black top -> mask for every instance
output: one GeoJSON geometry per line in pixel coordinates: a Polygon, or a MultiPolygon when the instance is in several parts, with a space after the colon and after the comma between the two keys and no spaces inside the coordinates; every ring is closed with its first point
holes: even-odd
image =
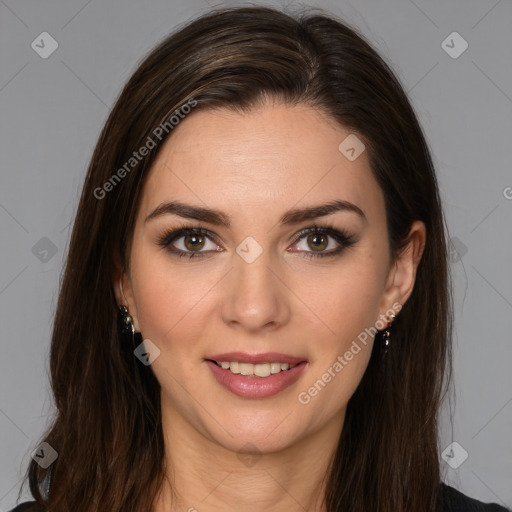
{"type": "MultiPolygon", "coordinates": [[[[442,512],[512,512],[506,508],[494,503],[487,504],[469,497],[452,487],[442,483],[442,495],[443,505],[442,512]]],[[[30,501],[19,505],[9,512],[44,512],[44,509],[40,508],[35,501],[30,501]]]]}
{"type": "Polygon", "coordinates": [[[454,488],[443,483],[442,488],[443,505],[442,512],[512,512],[508,509],[495,503],[491,503],[487,504],[467,496],[454,488]]]}

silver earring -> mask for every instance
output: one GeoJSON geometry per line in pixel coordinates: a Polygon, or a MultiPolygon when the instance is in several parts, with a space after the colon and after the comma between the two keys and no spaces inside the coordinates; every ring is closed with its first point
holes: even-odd
{"type": "Polygon", "coordinates": [[[389,322],[387,327],[382,336],[382,354],[383,356],[387,354],[388,353],[391,341],[390,340],[390,331],[391,325],[394,320],[397,316],[393,313],[392,313],[388,316],[392,317],[387,321],[389,322]]]}
{"type": "MultiPolygon", "coordinates": [[[[119,314],[119,318],[121,326],[121,333],[124,335],[131,335],[134,349],[138,347],[142,341],[142,336],[140,332],[136,332],[133,322],[133,319],[129,312],[128,308],[124,304],[118,308],[119,314]]],[[[123,291],[122,286],[122,281],[120,281],[120,289],[122,298],[126,301],[123,291]]]]}
{"type": "Polygon", "coordinates": [[[122,328],[122,333],[127,334],[131,333],[133,336],[135,333],[135,329],[133,324],[133,320],[126,306],[119,306],[119,311],[122,328]]]}
{"type": "MultiPolygon", "coordinates": [[[[133,337],[135,333],[135,329],[133,325],[133,320],[126,306],[123,305],[119,307],[119,312],[122,328],[122,333],[127,334],[131,333],[133,337]]],[[[123,291],[122,285],[122,281],[120,279],[119,283],[121,295],[126,302],[123,291]]]]}
{"type": "Polygon", "coordinates": [[[135,349],[139,346],[142,341],[142,334],[136,331],[133,324],[133,320],[126,306],[119,306],[119,318],[121,326],[121,331],[122,335],[131,335],[132,339],[133,347],[135,349]]]}

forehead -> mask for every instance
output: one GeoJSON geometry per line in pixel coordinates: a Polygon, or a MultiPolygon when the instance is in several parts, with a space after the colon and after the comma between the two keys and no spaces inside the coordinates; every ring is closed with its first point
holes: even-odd
{"type": "Polygon", "coordinates": [[[382,194],[372,174],[365,150],[354,160],[349,160],[339,148],[351,132],[308,105],[287,106],[283,104],[264,104],[244,113],[223,109],[193,111],[175,127],[154,162],[147,178],[141,204],[141,213],[146,214],[160,203],[174,199],[217,207],[239,213],[253,207],[258,209],[258,213],[278,213],[296,203],[310,204],[333,199],[343,199],[371,209],[373,204],[376,215],[383,206],[382,194]]]}

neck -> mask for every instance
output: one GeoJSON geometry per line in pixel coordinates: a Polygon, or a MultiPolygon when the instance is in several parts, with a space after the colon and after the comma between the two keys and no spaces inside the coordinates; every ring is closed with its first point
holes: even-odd
{"type": "Polygon", "coordinates": [[[243,453],[237,453],[206,437],[178,416],[162,408],[162,421],[166,453],[166,473],[164,483],[155,501],[153,512],[201,511],[222,512],[245,510],[276,512],[284,510],[292,512],[325,512],[324,496],[329,464],[335,452],[343,424],[343,418],[335,417],[318,431],[290,446],[276,452],[259,452],[255,447],[248,444],[243,453]]]}

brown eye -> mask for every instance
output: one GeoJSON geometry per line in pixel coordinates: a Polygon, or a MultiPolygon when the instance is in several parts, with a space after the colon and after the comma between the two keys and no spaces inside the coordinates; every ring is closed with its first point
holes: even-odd
{"type": "Polygon", "coordinates": [[[203,228],[182,228],[166,234],[158,240],[158,244],[165,248],[172,254],[181,257],[190,257],[188,258],[204,257],[209,253],[222,250],[215,242],[215,237],[207,230],[203,228]]]}
{"type": "Polygon", "coordinates": [[[353,246],[356,242],[356,237],[344,231],[341,231],[332,227],[322,226],[314,226],[300,232],[293,245],[296,251],[302,253],[303,257],[307,258],[330,257],[339,255],[347,248],[353,246]]]}
{"type": "Polygon", "coordinates": [[[187,249],[192,251],[197,250],[199,250],[203,248],[205,244],[205,240],[203,236],[201,235],[195,234],[191,234],[193,235],[187,235],[183,237],[184,239],[184,244],[187,249]]]}
{"type": "Polygon", "coordinates": [[[326,235],[322,234],[312,234],[307,237],[307,243],[311,245],[309,246],[312,248],[316,251],[323,251],[328,245],[328,238],[326,235]]]}

